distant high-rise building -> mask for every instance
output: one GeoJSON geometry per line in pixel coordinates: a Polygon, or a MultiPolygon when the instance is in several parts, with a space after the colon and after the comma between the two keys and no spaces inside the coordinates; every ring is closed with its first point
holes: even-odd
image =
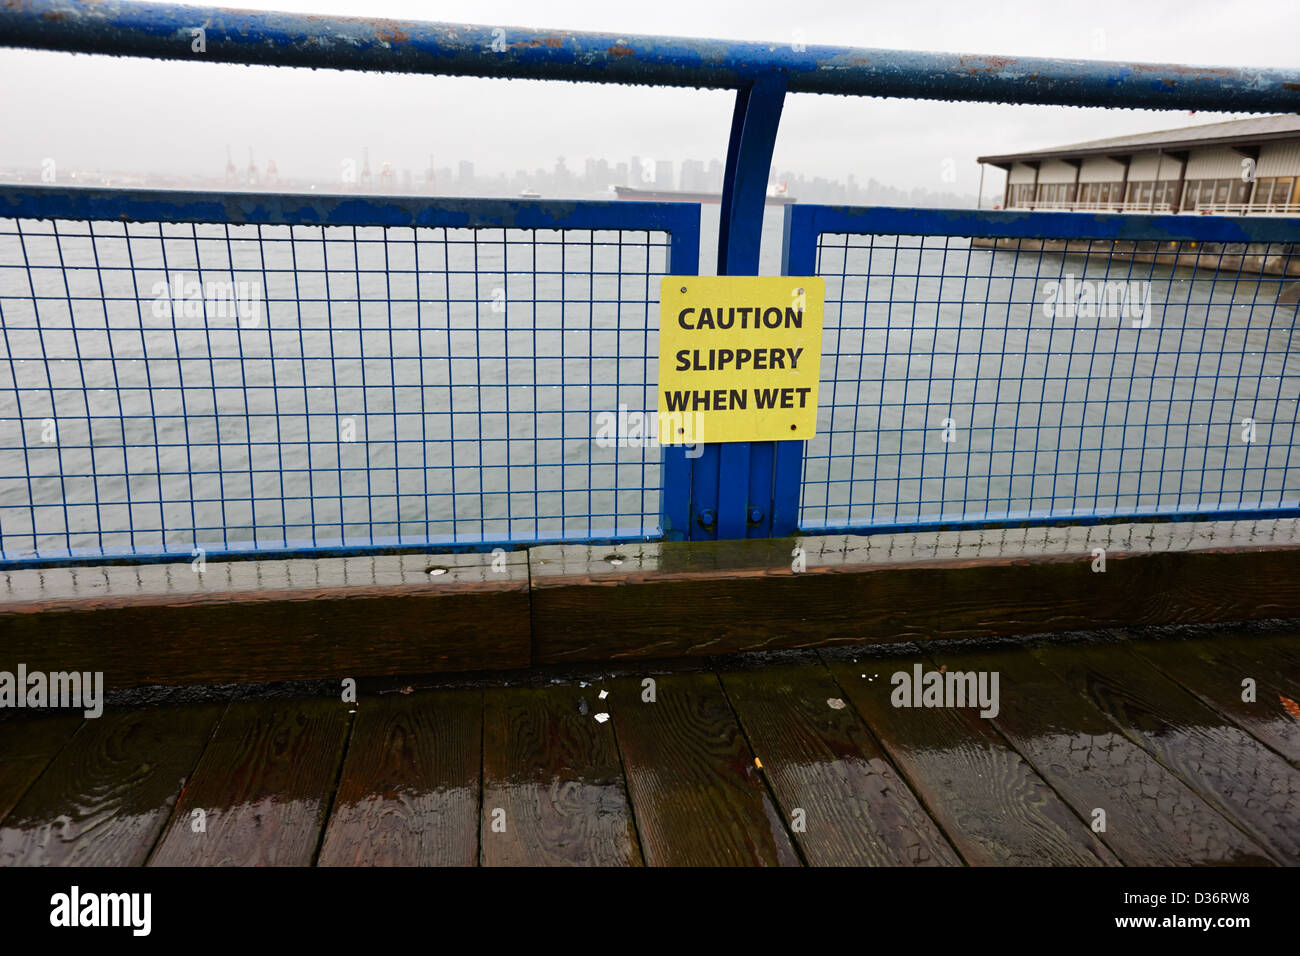
{"type": "Polygon", "coordinates": [[[679,188],[684,191],[693,192],[704,192],[708,190],[708,185],[703,163],[699,160],[687,159],[681,163],[679,188]]]}
{"type": "Polygon", "coordinates": [[[585,162],[585,168],[583,180],[584,187],[590,190],[603,190],[611,184],[609,162],[604,159],[596,159],[588,158],[585,162]]]}
{"type": "Polygon", "coordinates": [[[360,177],[361,184],[369,185],[372,180],[368,154],[368,147],[363,147],[363,166],[360,177]]]}
{"type": "Polygon", "coordinates": [[[633,156],[627,184],[634,187],[651,187],[656,185],[656,166],[653,159],[633,156]]]}
{"type": "Polygon", "coordinates": [[[462,187],[469,187],[473,185],[475,177],[473,163],[462,159],[458,164],[457,181],[458,185],[462,187]]]}
{"type": "Polygon", "coordinates": [[[723,184],[723,164],[717,159],[713,159],[709,161],[707,172],[707,190],[713,192],[721,192],[723,184]]]}
{"type": "Polygon", "coordinates": [[[672,160],[659,160],[655,162],[654,173],[654,184],[656,188],[663,189],[672,189],[674,186],[674,181],[673,164],[672,160]]]}

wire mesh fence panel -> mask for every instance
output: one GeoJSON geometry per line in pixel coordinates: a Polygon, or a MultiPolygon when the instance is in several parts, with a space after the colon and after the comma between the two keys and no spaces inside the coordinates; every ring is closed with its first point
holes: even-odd
{"type": "Polygon", "coordinates": [[[654,535],[659,522],[659,450],[650,444],[597,440],[595,421],[610,410],[653,408],[659,277],[668,272],[669,236],[652,230],[470,228],[0,219],[0,556],[3,560],[400,545],[512,542],[654,535]]]}
{"type": "Polygon", "coordinates": [[[1300,456],[1293,456],[1300,373],[1294,330],[1300,257],[1292,243],[1217,243],[823,233],[817,236],[817,271],[827,282],[819,427],[805,454],[800,527],[811,529],[1288,509],[1300,507],[1300,456]]]}

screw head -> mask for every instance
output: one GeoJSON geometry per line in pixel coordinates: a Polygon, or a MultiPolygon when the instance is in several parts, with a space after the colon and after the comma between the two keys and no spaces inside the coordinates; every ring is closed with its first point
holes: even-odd
{"type": "Polygon", "coordinates": [[[762,522],[765,516],[764,510],[758,507],[752,507],[749,512],[749,522],[756,524],[762,522]]]}
{"type": "Polygon", "coordinates": [[[713,526],[716,522],[716,512],[712,509],[706,509],[699,514],[698,520],[702,527],[708,528],[713,526]]]}

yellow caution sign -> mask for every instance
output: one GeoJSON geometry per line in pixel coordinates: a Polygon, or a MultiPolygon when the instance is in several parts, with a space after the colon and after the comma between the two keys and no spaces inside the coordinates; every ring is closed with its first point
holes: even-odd
{"type": "Polygon", "coordinates": [[[808,439],[816,430],[825,284],[821,277],[667,277],[662,280],[658,396],[659,443],[676,444],[808,439]]]}

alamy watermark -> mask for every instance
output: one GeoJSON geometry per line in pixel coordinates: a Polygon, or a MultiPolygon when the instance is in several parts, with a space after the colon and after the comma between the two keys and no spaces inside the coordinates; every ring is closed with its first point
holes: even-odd
{"type": "Polygon", "coordinates": [[[183,272],[168,275],[168,281],[155,282],[150,290],[153,297],[151,312],[154,317],[162,319],[191,318],[230,320],[245,328],[255,328],[261,323],[260,308],[263,298],[263,291],[260,282],[250,281],[200,280],[183,272]]]}
{"type": "Polygon", "coordinates": [[[1042,289],[1043,299],[1041,305],[1043,316],[1052,321],[1077,319],[1127,321],[1132,328],[1145,328],[1151,325],[1151,282],[1144,280],[1120,280],[1086,279],[1067,274],[1059,281],[1054,280],[1044,283],[1042,289]]]}
{"type": "Polygon", "coordinates": [[[57,672],[28,671],[25,664],[19,663],[16,672],[0,671],[0,708],[19,708],[42,709],[46,708],[81,709],[85,717],[90,719],[99,718],[103,714],[104,680],[102,672],[57,672]]]}
{"type": "Polygon", "coordinates": [[[51,896],[50,925],[59,928],[96,927],[117,927],[130,928],[135,937],[149,936],[151,929],[152,896],[149,892],[109,893],[83,892],[78,885],[72,885],[67,893],[57,893],[51,896]]]}
{"type": "Polygon", "coordinates": [[[894,707],[980,707],[980,717],[992,720],[999,712],[999,673],[995,671],[924,671],[918,662],[910,672],[900,670],[892,675],[891,682],[894,686],[890,699],[894,707]]]}
{"type": "Polygon", "coordinates": [[[676,412],[661,417],[658,412],[630,411],[627,404],[619,404],[617,411],[596,412],[594,442],[600,448],[657,448],[666,439],[673,439],[671,444],[684,446],[686,458],[699,458],[703,453],[703,413],[676,412]]]}

